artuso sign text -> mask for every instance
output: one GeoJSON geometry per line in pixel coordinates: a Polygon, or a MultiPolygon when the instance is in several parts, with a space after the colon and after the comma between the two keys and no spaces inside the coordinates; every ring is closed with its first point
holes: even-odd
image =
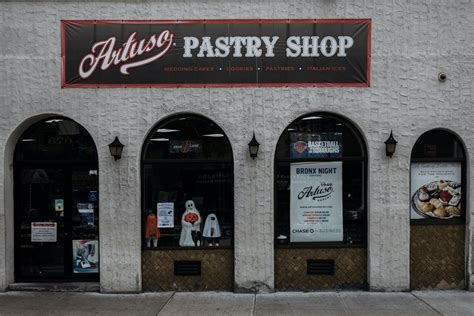
{"type": "Polygon", "coordinates": [[[187,21],[62,21],[62,60],[63,64],[62,87],[169,87],[242,86],[331,85],[368,86],[370,74],[370,19],[338,19],[334,20],[225,20],[187,21]]]}

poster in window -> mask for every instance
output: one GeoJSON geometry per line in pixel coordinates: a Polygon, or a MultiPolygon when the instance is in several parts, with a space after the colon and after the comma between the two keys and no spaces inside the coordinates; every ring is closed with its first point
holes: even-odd
{"type": "Polygon", "coordinates": [[[290,224],[290,242],[335,242],[343,240],[342,172],[342,162],[339,161],[335,162],[315,162],[291,163],[290,224]]]}
{"type": "Polygon", "coordinates": [[[411,166],[411,219],[427,219],[432,218],[445,220],[460,217],[463,211],[461,203],[462,186],[461,179],[461,163],[452,162],[440,163],[412,163],[411,166]]]}
{"type": "Polygon", "coordinates": [[[162,228],[173,228],[174,226],[174,203],[170,202],[172,203],[157,203],[157,216],[158,220],[157,223],[157,227],[162,228]]]}
{"type": "Polygon", "coordinates": [[[99,273],[99,249],[98,240],[72,240],[73,246],[73,273],[99,273]]]}
{"type": "Polygon", "coordinates": [[[94,226],[94,204],[92,203],[77,203],[77,208],[80,215],[82,225],[89,226],[94,226]]]}
{"type": "Polygon", "coordinates": [[[342,133],[338,132],[326,133],[290,133],[290,154],[291,158],[338,158],[342,156],[342,133]]]}

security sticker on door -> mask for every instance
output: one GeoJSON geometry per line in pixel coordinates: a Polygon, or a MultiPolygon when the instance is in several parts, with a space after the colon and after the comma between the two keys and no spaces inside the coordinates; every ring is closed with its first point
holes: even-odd
{"type": "Polygon", "coordinates": [[[57,223],[55,222],[32,222],[31,225],[31,242],[57,242],[57,223]]]}

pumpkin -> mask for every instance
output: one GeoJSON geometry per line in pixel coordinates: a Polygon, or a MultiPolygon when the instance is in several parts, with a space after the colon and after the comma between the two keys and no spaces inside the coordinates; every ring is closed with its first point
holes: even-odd
{"type": "Polygon", "coordinates": [[[185,215],[184,220],[186,222],[193,223],[198,221],[199,217],[196,213],[189,213],[185,215]]]}

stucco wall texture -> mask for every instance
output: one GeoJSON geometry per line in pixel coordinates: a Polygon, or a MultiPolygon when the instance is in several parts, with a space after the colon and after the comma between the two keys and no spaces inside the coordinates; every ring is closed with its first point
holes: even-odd
{"type": "MultiPolygon", "coordinates": [[[[70,117],[85,127],[95,140],[99,155],[101,290],[105,292],[132,292],[141,290],[140,201],[140,157],[142,144],[148,132],[159,120],[176,113],[199,113],[213,120],[223,128],[233,146],[235,179],[235,290],[271,291],[274,287],[273,205],[273,159],[277,140],[287,125],[299,116],[314,111],[329,111],[346,117],[359,127],[366,140],[369,151],[368,211],[369,215],[368,282],[372,290],[398,291],[409,289],[409,171],[411,147],[424,131],[439,127],[448,129],[460,136],[468,152],[468,196],[473,196],[472,165],[469,160],[474,151],[474,113],[472,109],[474,82],[474,6],[471,0],[449,1],[415,1],[243,0],[239,1],[213,0],[167,0],[163,1],[9,1],[0,3],[0,160],[0,258],[0,289],[5,289],[13,280],[13,223],[12,152],[20,133],[43,114],[53,113],[70,117]],[[235,18],[372,18],[371,86],[364,88],[342,87],[269,88],[61,89],[60,19],[230,19],[235,18]],[[126,146],[121,160],[114,162],[106,146],[117,135],[126,146]],[[399,143],[393,159],[386,158],[384,142],[392,129],[399,143]],[[254,131],[261,145],[258,159],[249,158],[247,145],[254,131]],[[448,80],[442,84],[436,79],[440,71],[446,72],[448,80]]],[[[468,198],[467,275],[472,289],[473,253],[472,220],[474,205],[468,198]]]]}

